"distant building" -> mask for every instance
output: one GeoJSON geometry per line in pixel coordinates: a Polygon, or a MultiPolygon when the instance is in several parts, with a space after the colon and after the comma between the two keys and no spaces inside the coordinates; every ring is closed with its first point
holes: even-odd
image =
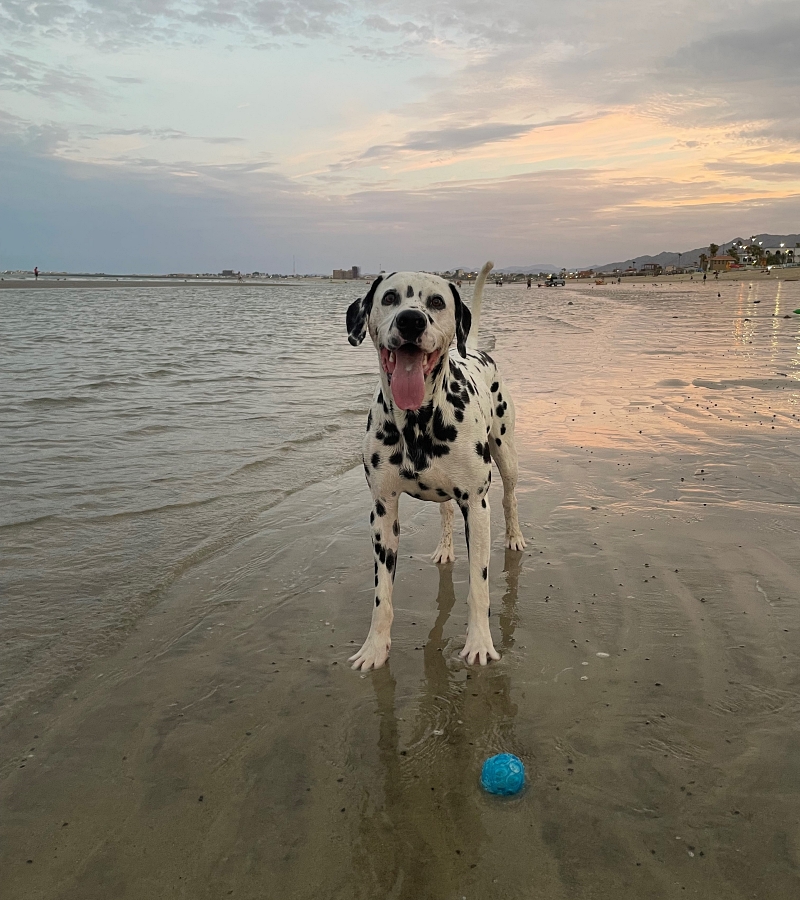
{"type": "Polygon", "coordinates": [[[647,276],[655,277],[662,274],[663,269],[660,265],[653,263],[649,263],[643,265],[641,269],[641,273],[647,276]]]}
{"type": "Polygon", "coordinates": [[[223,277],[233,277],[236,273],[231,269],[225,269],[227,270],[222,270],[221,275],[223,277]]]}
{"type": "Polygon", "coordinates": [[[714,256],[709,259],[709,271],[715,272],[726,271],[731,268],[732,265],[737,264],[737,260],[733,257],[729,255],[717,255],[719,256],[714,256]]]}
{"type": "Polygon", "coordinates": [[[337,269],[333,270],[332,278],[335,280],[358,280],[361,276],[359,266],[354,266],[349,269],[337,269]]]}

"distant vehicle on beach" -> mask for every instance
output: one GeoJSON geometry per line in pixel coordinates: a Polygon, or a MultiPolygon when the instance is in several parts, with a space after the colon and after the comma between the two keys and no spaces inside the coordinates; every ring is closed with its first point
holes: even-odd
{"type": "Polygon", "coordinates": [[[561,275],[550,274],[545,280],[545,287],[561,286],[565,286],[565,280],[561,275]]]}

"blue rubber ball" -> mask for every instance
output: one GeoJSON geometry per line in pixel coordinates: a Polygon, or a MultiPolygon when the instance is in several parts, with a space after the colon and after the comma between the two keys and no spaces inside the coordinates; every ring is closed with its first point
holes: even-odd
{"type": "Polygon", "coordinates": [[[498,795],[509,796],[515,794],[521,790],[525,782],[525,771],[523,762],[515,755],[508,753],[502,753],[487,759],[483,766],[481,776],[481,785],[487,792],[498,795]]]}

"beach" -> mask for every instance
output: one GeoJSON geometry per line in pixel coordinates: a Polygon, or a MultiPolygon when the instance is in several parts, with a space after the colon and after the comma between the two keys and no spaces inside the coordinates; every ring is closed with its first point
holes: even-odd
{"type": "Polygon", "coordinates": [[[13,361],[7,364],[2,584],[5,605],[0,859],[7,896],[24,900],[179,898],[608,898],[795,898],[800,890],[800,327],[800,284],[775,279],[701,283],[486,288],[481,340],[499,362],[517,407],[523,553],[504,552],[500,487],[492,487],[491,627],[501,661],[470,669],[459,658],[466,622],[467,569],[463,530],[456,531],[456,563],[437,567],[429,559],[439,538],[437,507],[403,498],[392,651],[387,668],[355,674],[346,661],[366,636],[373,597],[368,493],[357,454],[377,365],[373,348],[347,346],[343,312],[361,285],[309,286],[302,305],[250,286],[234,303],[227,288],[157,299],[146,285],[65,308],[69,290],[1,292],[13,361]],[[483,759],[507,750],[526,762],[527,788],[511,800],[489,797],[477,784],[483,759]],[[50,380],[46,321],[65,316],[58,380],[50,380]],[[46,315],[23,304],[41,295],[46,315]],[[140,350],[124,358],[132,333],[140,350]]]}

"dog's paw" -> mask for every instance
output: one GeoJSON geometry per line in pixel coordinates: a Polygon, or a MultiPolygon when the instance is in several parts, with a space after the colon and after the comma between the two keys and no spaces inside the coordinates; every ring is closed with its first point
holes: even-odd
{"type": "Polygon", "coordinates": [[[452,542],[446,544],[441,543],[437,546],[436,550],[431,556],[432,561],[437,564],[443,564],[456,561],[454,560],[456,559],[452,542]]]}
{"type": "Polygon", "coordinates": [[[391,640],[388,635],[384,636],[370,634],[360,650],[348,659],[352,664],[351,669],[365,672],[371,669],[377,669],[383,666],[388,658],[391,644],[391,640]]]}
{"type": "Polygon", "coordinates": [[[517,551],[525,550],[526,542],[521,532],[518,531],[514,533],[507,533],[505,540],[505,548],[517,551]]]}
{"type": "Polygon", "coordinates": [[[465,647],[459,652],[459,656],[465,659],[468,665],[473,665],[478,663],[482,666],[486,665],[489,659],[496,660],[500,660],[500,655],[494,647],[491,637],[487,629],[485,633],[473,635],[468,631],[465,647]]]}

